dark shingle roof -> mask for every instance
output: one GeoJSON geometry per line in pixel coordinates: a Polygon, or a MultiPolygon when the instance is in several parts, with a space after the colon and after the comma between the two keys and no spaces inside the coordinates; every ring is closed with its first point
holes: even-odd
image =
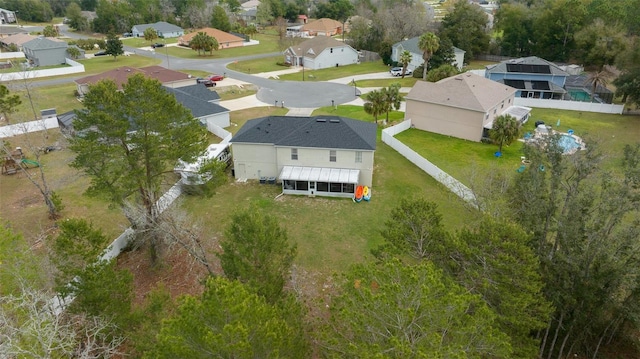
{"type": "Polygon", "coordinates": [[[75,111],[71,111],[57,115],[58,120],[65,128],[70,126],[72,125],[74,120],[75,120],[76,115],[75,111]]]}
{"type": "Polygon", "coordinates": [[[270,116],[247,121],[244,125],[232,139],[231,143],[265,143],[280,146],[345,149],[362,150],[376,150],[376,134],[377,128],[375,124],[337,116],[292,117],[280,116],[270,116]]]}
{"type": "MultiPolygon", "coordinates": [[[[166,90],[174,95],[177,101],[190,110],[195,118],[198,118],[214,114],[229,112],[229,110],[217,104],[208,101],[202,98],[183,90],[180,88],[173,88],[165,87],[166,90]]],[[[206,87],[204,85],[200,84],[198,86],[206,87]]]]}
{"type": "Polygon", "coordinates": [[[179,87],[174,89],[196,97],[201,99],[205,101],[215,101],[220,100],[219,94],[215,91],[211,91],[203,84],[194,84],[192,85],[179,87]]]}

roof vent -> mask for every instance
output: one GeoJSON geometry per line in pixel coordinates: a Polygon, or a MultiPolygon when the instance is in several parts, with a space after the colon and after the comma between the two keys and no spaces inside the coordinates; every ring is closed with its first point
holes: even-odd
{"type": "Polygon", "coordinates": [[[337,119],[331,119],[330,122],[333,123],[338,123],[341,121],[337,119]]]}
{"type": "Polygon", "coordinates": [[[319,118],[315,120],[317,121],[315,122],[326,122],[326,119],[321,118],[319,118]]]}

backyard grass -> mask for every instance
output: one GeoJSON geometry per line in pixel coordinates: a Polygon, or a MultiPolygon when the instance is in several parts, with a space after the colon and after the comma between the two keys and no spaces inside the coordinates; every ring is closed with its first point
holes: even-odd
{"type": "Polygon", "coordinates": [[[283,61],[283,56],[276,56],[274,57],[269,57],[265,58],[242,61],[236,61],[227,65],[228,69],[241,72],[250,74],[253,73],[269,72],[289,69],[290,67],[282,65],[278,65],[278,63],[283,61]]]}
{"type": "Polygon", "coordinates": [[[284,196],[274,199],[282,191],[279,185],[260,185],[255,182],[227,184],[209,199],[188,197],[182,202],[183,209],[187,211],[216,237],[222,236],[230,221],[230,217],[234,210],[256,206],[262,211],[278,218],[281,225],[286,228],[290,239],[298,248],[297,264],[310,271],[319,271],[327,274],[342,271],[352,264],[371,258],[370,251],[383,242],[380,233],[391,209],[403,198],[423,197],[438,204],[447,227],[458,228],[477,219],[477,213],[467,212],[462,203],[431,178],[383,143],[378,142],[375,157],[374,179],[371,202],[354,203],[351,199],[311,198],[304,196],[284,196]]]}
{"type": "MultiPolygon", "coordinates": [[[[58,114],[81,108],[82,104],[77,99],[75,95],[76,87],[74,83],[69,83],[60,85],[44,87],[36,87],[30,88],[30,92],[38,119],[40,115],[40,110],[44,109],[55,108],[58,114]]],[[[34,121],[34,114],[24,86],[19,80],[10,85],[11,93],[19,94],[22,102],[17,108],[17,112],[13,113],[8,116],[11,123],[30,121],[34,121]]]]}
{"type": "MultiPolygon", "coordinates": [[[[492,171],[515,174],[521,163],[522,149],[523,143],[518,141],[509,146],[503,148],[502,157],[498,158],[493,155],[499,148],[495,145],[469,141],[413,129],[397,134],[396,138],[463,183],[469,185],[472,174],[485,173],[492,171]]],[[[575,134],[586,140],[588,146],[591,140],[600,143],[600,148],[606,156],[603,168],[609,170],[615,170],[619,168],[623,149],[626,144],[634,144],[640,136],[640,116],[625,116],[573,111],[565,111],[553,109],[533,109],[531,118],[523,128],[523,132],[534,132],[535,121],[541,120],[550,125],[556,130],[562,132],[573,129],[575,134]],[[556,126],[559,119],[561,126],[556,126]]]]}
{"type": "Polygon", "coordinates": [[[238,111],[234,111],[230,113],[230,117],[231,127],[226,129],[230,132],[235,135],[244,124],[248,120],[268,116],[285,116],[289,109],[277,107],[268,106],[270,107],[264,107],[252,108],[238,111]]]}
{"type": "MultiPolygon", "coordinates": [[[[146,40],[142,37],[132,37],[126,38],[121,40],[123,45],[133,47],[139,48],[144,47],[150,47],[153,43],[170,44],[174,44],[178,42],[179,38],[157,38],[151,41],[146,40]]],[[[164,50],[164,48],[159,48],[155,50],[157,51],[164,50]]]]}
{"type": "MultiPolygon", "coordinates": [[[[338,67],[334,67],[316,70],[305,70],[305,77],[306,81],[324,81],[351,76],[354,75],[388,71],[388,67],[381,62],[367,62],[364,63],[338,67]]],[[[287,74],[279,76],[280,80],[302,81],[302,79],[299,73],[287,74]]]]}

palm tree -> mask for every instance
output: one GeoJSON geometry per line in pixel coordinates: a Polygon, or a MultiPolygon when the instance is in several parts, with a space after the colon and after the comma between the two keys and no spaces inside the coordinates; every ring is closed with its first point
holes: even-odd
{"type": "Polygon", "coordinates": [[[586,81],[592,86],[591,97],[591,101],[592,103],[598,86],[600,85],[606,87],[609,81],[610,73],[606,69],[602,69],[602,70],[591,73],[586,81]]]}
{"type": "Polygon", "coordinates": [[[509,145],[515,141],[519,137],[521,128],[519,122],[513,117],[509,115],[500,115],[493,120],[492,128],[489,132],[489,135],[493,142],[499,145],[499,152],[502,152],[502,148],[503,144],[509,145]]]}
{"type": "Polygon", "coordinates": [[[389,113],[391,109],[399,110],[401,103],[404,99],[403,95],[400,92],[401,85],[398,83],[394,83],[387,88],[383,88],[381,91],[383,95],[385,103],[385,107],[384,109],[386,113],[386,118],[385,125],[389,120],[389,113]]]}
{"type": "Polygon", "coordinates": [[[385,96],[382,91],[375,90],[370,92],[366,95],[366,101],[364,105],[364,109],[367,114],[374,116],[375,122],[377,124],[379,115],[385,112],[386,106],[385,96]]]}
{"type": "Polygon", "coordinates": [[[400,54],[399,58],[399,62],[402,63],[403,67],[402,74],[402,78],[404,78],[408,64],[412,61],[412,55],[409,51],[405,50],[400,54]]]}
{"type": "Polygon", "coordinates": [[[423,51],[423,58],[424,62],[423,69],[423,80],[427,81],[426,78],[428,63],[434,52],[438,51],[439,45],[439,38],[434,33],[428,32],[422,35],[421,35],[419,39],[418,48],[423,51]]]}
{"type": "Polygon", "coordinates": [[[214,37],[210,36],[203,32],[200,32],[194,36],[190,42],[189,45],[192,49],[198,51],[199,56],[201,51],[206,52],[210,52],[211,55],[214,50],[218,50],[219,46],[218,42],[214,37]]]}

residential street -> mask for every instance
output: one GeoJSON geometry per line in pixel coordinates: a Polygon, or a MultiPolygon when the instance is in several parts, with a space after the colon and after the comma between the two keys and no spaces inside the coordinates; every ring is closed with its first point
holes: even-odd
{"type": "MultiPolygon", "coordinates": [[[[336,104],[342,104],[356,100],[361,92],[348,84],[333,82],[314,82],[280,81],[230,70],[226,68],[229,63],[259,58],[278,56],[279,52],[244,56],[239,58],[209,59],[197,60],[180,58],[169,56],[161,52],[153,52],[125,46],[124,51],[134,52],[138,55],[162,59],[162,66],[175,70],[200,70],[212,73],[225,74],[229,78],[256,85],[259,89],[256,96],[258,100],[268,105],[285,103],[285,107],[294,108],[313,108],[331,105],[332,100],[336,104]]],[[[66,83],[85,76],[80,76],[46,80],[33,82],[35,86],[48,86],[66,83]]],[[[69,31],[67,25],[60,25],[61,34],[73,38],[82,37],[69,31]]]]}

